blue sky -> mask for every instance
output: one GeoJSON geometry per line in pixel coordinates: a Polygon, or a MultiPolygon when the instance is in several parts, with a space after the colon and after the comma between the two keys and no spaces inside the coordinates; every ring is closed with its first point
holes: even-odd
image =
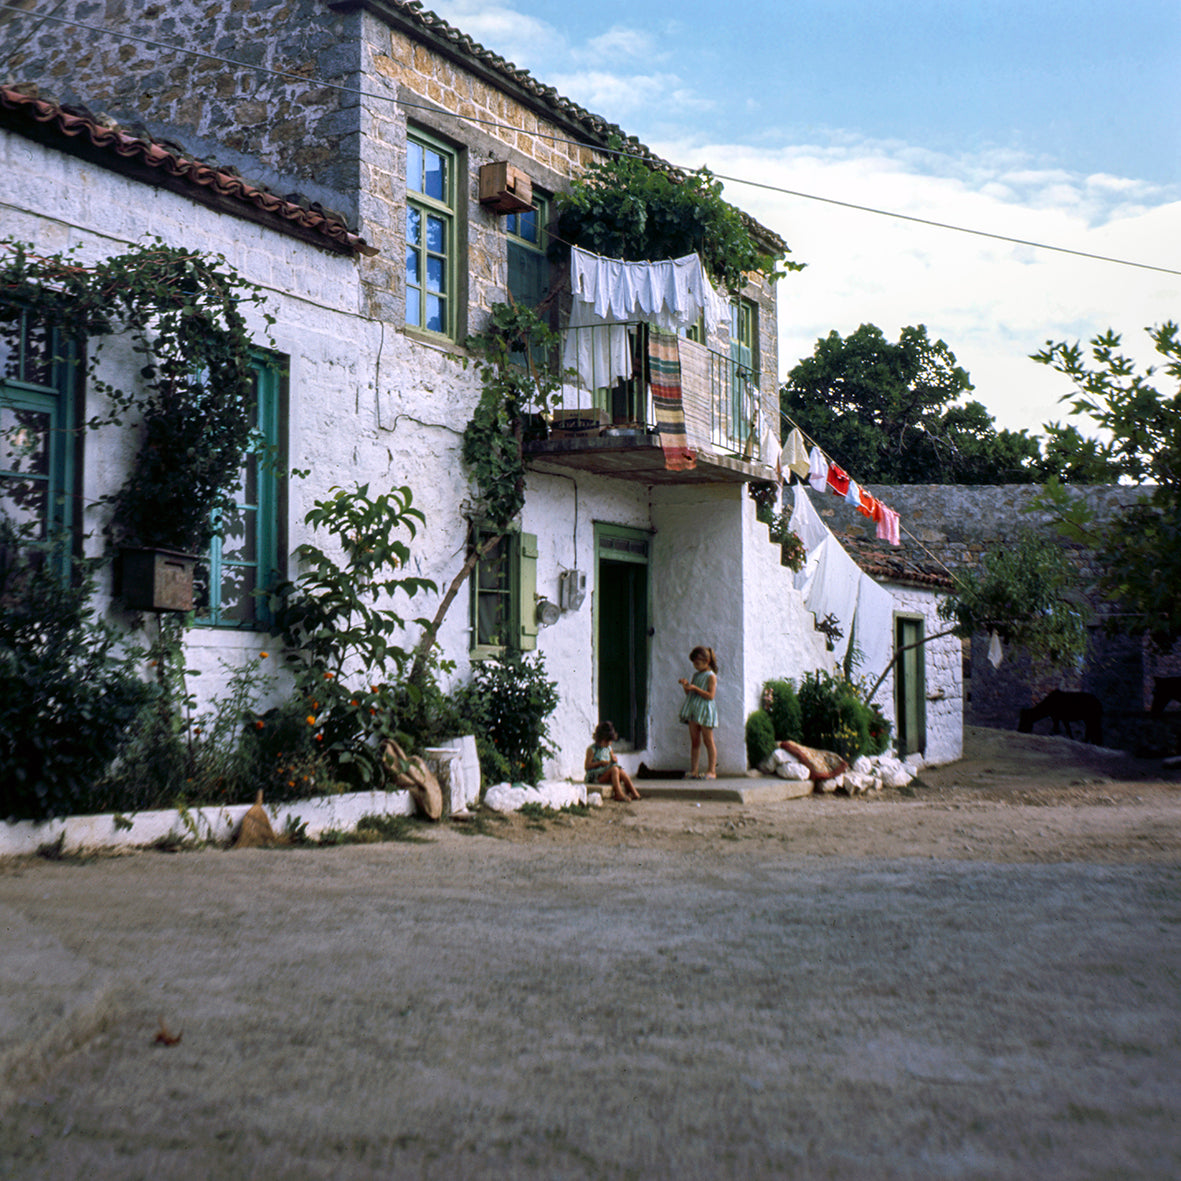
{"type": "MultiPolygon", "coordinates": [[[[709,166],[715,173],[1011,236],[1181,270],[1181,4],[1176,0],[904,0],[759,0],[729,7],[697,0],[609,1],[558,7],[540,0],[444,0],[427,6],[481,42],[683,167],[709,166]]],[[[781,282],[780,371],[784,372],[832,328],[845,334],[869,321],[894,338],[906,324],[923,323],[952,347],[999,426],[1038,430],[1045,421],[1063,418],[1064,381],[1026,359],[1048,339],[1083,339],[1110,326],[1124,333],[1129,352],[1151,360],[1143,327],[1181,315],[1181,277],[1080,259],[906,223],[727,182],[727,197],[781,234],[808,269],[781,282]]]]}

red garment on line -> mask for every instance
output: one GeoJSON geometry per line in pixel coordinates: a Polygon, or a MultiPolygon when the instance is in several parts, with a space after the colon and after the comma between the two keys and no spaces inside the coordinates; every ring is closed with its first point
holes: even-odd
{"type": "Polygon", "coordinates": [[[829,491],[843,498],[848,492],[850,480],[850,476],[834,463],[829,466],[827,477],[827,486],[829,491]]]}

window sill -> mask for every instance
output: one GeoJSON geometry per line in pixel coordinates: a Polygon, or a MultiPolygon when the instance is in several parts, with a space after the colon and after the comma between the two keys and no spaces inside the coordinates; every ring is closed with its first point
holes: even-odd
{"type": "Polygon", "coordinates": [[[460,357],[466,357],[470,355],[469,351],[452,339],[448,337],[409,325],[403,325],[400,330],[403,335],[417,343],[425,345],[441,352],[460,357]]]}

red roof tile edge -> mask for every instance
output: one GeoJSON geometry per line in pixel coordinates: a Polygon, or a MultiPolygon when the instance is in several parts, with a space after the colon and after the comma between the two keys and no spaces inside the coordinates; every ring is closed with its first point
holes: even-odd
{"type": "Polygon", "coordinates": [[[369,255],[379,253],[358,235],[351,232],[340,217],[313,206],[310,210],[249,183],[233,173],[180,155],[157,143],[130,135],[119,128],[104,126],[87,117],[70,113],[54,102],[27,94],[13,87],[0,86],[0,108],[18,113],[71,139],[82,137],[96,148],[126,160],[133,160],[185,184],[211,191],[221,197],[240,202],[327,240],[334,249],[369,255]]]}

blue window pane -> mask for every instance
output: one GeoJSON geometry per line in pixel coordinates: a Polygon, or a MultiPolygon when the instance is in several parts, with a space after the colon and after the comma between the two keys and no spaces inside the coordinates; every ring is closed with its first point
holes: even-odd
{"type": "Polygon", "coordinates": [[[427,257],[427,286],[430,291],[439,292],[445,292],[445,264],[443,258],[427,257]]]}
{"type": "Polygon", "coordinates": [[[446,194],[445,160],[441,155],[426,148],[424,154],[424,178],[422,190],[425,194],[440,201],[445,201],[446,194]]]}
{"type": "Polygon", "coordinates": [[[429,251],[441,254],[446,253],[446,223],[438,217],[427,216],[426,244],[429,251]]]}
{"type": "Polygon", "coordinates": [[[421,309],[421,292],[415,288],[408,288],[406,294],[406,323],[418,326],[422,326],[421,309]]]}
{"type": "Polygon", "coordinates": [[[407,148],[407,187],[414,191],[423,192],[423,158],[424,150],[422,146],[412,141],[408,141],[407,148]]]}
{"type": "Polygon", "coordinates": [[[411,206],[407,208],[406,235],[407,242],[417,245],[421,245],[421,238],[422,230],[421,226],[422,216],[419,210],[411,206]]]}
{"type": "Polygon", "coordinates": [[[409,284],[418,284],[420,281],[420,251],[408,245],[406,253],[406,279],[409,284]]]}
{"type": "Polygon", "coordinates": [[[0,381],[6,378],[19,380],[21,376],[20,362],[21,358],[21,344],[23,333],[23,317],[21,312],[15,309],[0,307],[0,381]]]}
{"type": "Polygon", "coordinates": [[[52,427],[52,419],[49,413],[18,407],[0,406],[0,472],[15,474],[19,473],[47,477],[50,473],[50,434],[52,427]]]}
{"type": "Polygon", "coordinates": [[[446,331],[445,306],[445,300],[436,295],[428,294],[427,299],[427,315],[426,326],[429,330],[441,333],[446,331]]]}
{"type": "Polygon", "coordinates": [[[518,236],[532,243],[536,243],[538,239],[537,210],[531,210],[519,214],[519,224],[516,232],[518,236]]]}

